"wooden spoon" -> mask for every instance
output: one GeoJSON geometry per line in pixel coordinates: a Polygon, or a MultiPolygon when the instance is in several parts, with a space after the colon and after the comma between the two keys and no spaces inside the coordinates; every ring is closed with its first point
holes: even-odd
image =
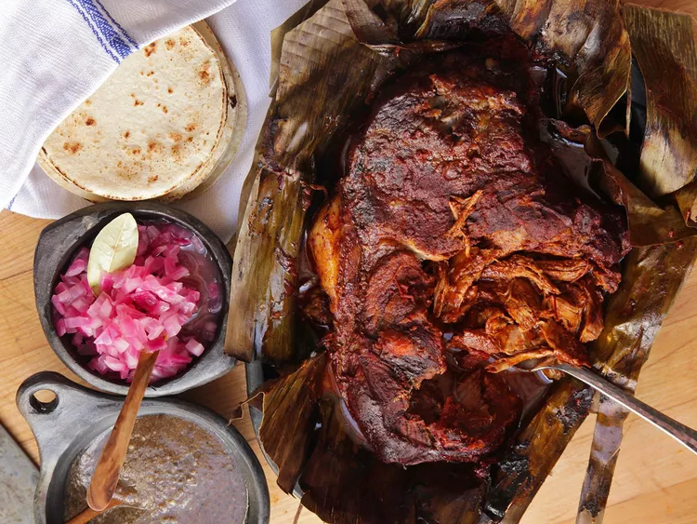
{"type": "Polygon", "coordinates": [[[124,462],[133,429],[140,405],[149,382],[152,371],[157,358],[157,352],[141,351],[133,379],[121,410],[107,442],[100,456],[93,474],[87,493],[87,502],[90,508],[99,512],[105,510],[111,501],[119,479],[120,472],[124,462]]]}

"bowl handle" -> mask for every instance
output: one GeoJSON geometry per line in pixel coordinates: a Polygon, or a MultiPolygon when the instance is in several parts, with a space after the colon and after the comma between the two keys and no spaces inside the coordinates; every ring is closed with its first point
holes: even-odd
{"type": "Polygon", "coordinates": [[[104,416],[105,410],[113,411],[115,398],[89,389],[74,383],[59,373],[46,371],[31,376],[20,385],[16,398],[18,409],[28,423],[37,441],[40,453],[42,470],[52,468],[74,439],[93,425],[95,420],[104,416]],[[37,392],[47,390],[54,393],[55,398],[47,402],[39,400],[36,396],[37,392]]]}

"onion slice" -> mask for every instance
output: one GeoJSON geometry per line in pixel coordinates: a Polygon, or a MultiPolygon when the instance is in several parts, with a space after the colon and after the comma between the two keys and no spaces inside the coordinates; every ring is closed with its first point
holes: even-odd
{"type": "Polygon", "coordinates": [[[69,336],[79,354],[91,356],[88,367],[100,374],[114,374],[130,382],[133,376],[140,352],[145,349],[159,352],[151,380],[152,382],[177,375],[206,350],[204,345],[192,336],[179,337],[183,327],[197,312],[201,293],[186,282],[191,270],[182,263],[187,257],[180,258],[181,247],[195,243],[196,235],[177,226],[166,224],[162,226],[148,225],[137,225],[138,239],[132,250],[134,262],[114,272],[102,272],[98,285],[91,287],[87,277],[91,249],[81,248],[73,259],[54,290],[51,300],[54,307],[54,323],[59,336],[69,336]],[[97,296],[92,293],[92,289],[99,289],[97,296]]]}

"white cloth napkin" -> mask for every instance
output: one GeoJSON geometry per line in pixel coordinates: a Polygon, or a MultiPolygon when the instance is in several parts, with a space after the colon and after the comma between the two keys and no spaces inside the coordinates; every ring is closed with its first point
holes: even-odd
{"type": "Polygon", "coordinates": [[[242,184],[251,166],[254,148],[270,102],[269,94],[271,55],[270,33],[305,4],[306,0],[3,0],[0,12],[0,207],[37,218],[58,218],[90,204],[55,184],[35,162],[41,146],[53,129],[106,79],[127,55],[149,43],[193,22],[206,18],[226,54],[236,66],[245,89],[248,106],[248,119],[244,137],[235,159],[213,187],[198,197],[175,205],[193,214],[205,222],[226,242],[234,233],[242,184]]]}

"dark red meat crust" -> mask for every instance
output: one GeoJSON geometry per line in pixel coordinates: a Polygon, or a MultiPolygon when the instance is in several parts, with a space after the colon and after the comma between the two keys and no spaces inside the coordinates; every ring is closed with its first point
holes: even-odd
{"type": "Polygon", "coordinates": [[[602,289],[613,293],[619,280],[617,265],[629,248],[622,214],[575,190],[545,148],[537,142],[535,96],[520,65],[502,64],[496,55],[468,49],[441,55],[401,78],[381,94],[364,129],[351,140],[344,177],[339,182],[334,200],[320,213],[308,241],[333,315],[333,333],[328,339],[334,377],[342,397],[368,443],[382,460],[406,465],[432,461],[475,461],[497,449],[520,414],[520,401],[494,373],[530,355],[550,356],[579,365],[586,363],[585,343],[597,337],[602,327],[602,289]],[[444,332],[456,333],[447,341],[444,332]]]}

